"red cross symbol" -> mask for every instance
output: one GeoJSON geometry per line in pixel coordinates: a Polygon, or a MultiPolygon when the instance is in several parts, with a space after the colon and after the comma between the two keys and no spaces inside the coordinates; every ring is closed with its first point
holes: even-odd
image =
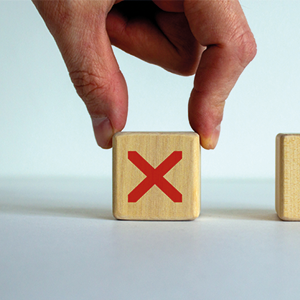
{"type": "Polygon", "coordinates": [[[128,159],[141,171],[147,176],[140,184],[129,193],[128,198],[128,202],[137,202],[152,186],[156,185],[174,202],[182,202],[182,194],[163,177],[166,173],[176,165],[182,158],[182,151],[175,151],[162,162],[158,167],[154,169],[138,152],[134,151],[128,151],[128,159]]]}

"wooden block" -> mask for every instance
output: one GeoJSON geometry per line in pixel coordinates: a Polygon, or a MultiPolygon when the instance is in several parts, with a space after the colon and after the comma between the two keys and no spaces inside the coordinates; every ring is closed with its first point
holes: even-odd
{"type": "Polygon", "coordinates": [[[113,141],[113,213],[116,219],[139,220],[191,220],[197,218],[200,213],[200,146],[198,134],[191,132],[174,132],[170,133],[166,132],[150,132],[146,133],[140,132],[124,132],[115,134],[113,141]]]}
{"type": "Polygon", "coordinates": [[[300,134],[278,134],[276,138],[276,211],[280,219],[285,220],[296,221],[300,221],[300,134]]]}

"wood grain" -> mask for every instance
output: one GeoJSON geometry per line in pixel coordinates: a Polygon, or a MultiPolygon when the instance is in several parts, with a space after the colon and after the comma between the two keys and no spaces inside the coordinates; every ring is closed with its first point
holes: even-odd
{"type": "Polygon", "coordinates": [[[280,219],[285,220],[296,221],[300,221],[300,134],[278,134],[276,138],[276,211],[280,219]]]}
{"type": "Polygon", "coordinates": [[[196,133],[190,132],[122,132],[115,135],[113,139],[113,213],[116,219],[147,220],[191,220],[197,218],[200,213],[200,148],[199,137],[196,133]],[[182,202],[178,203],[173,202],[157,185],[152,186],[136,203],[128,203],[128,194],[147,177],[142,171],[128,159],[128,151],[136,151],[154,168],[161,164],[169,155],[175,151],[182,151],[182,159],[163,176],[164,178],[182,194],[182,202]]]}

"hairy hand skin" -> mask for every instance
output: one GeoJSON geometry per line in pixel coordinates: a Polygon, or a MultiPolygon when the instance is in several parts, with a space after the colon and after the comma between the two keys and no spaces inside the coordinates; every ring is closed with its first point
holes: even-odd
{"type": "Polygon", "coordinates": [[[113,134],[123,129],[126,123],[128,104],[128,97],[126,84],[110,45],[114,45],[135,56],[179,75],[195,75],[194,86],[189,99],[189,118],[191,126],[201,136],[201,145],[207,149],[214,149],[218,141],[225,102],[230,92],[244,69],[256,55],[256,44],[238,0],[155,0],[151,1],[77,0],[33,0],[33,1],[58,45],[69,72],[72,81],[79,95],[85,103],[92,119],[96,140],[101,147],[110,148],[113,134]]]}

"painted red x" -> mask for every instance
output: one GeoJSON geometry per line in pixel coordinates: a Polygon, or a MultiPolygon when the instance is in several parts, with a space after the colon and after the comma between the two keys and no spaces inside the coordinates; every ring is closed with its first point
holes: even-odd
{"type": "Polygon", "coordinates": [[[175,151],[162,162],[158,167],[154,169],[138,152],[134,151],[128,151],[128,159],[141,171],[147,176],[138,186],[129,193],[128,198],[128,202],[137,202],[152,186],[156,185],[174,202],[182,202],[182,194],[163,177],[166,173],[176,165],[182,158],[182,151],[175,151]]]}

